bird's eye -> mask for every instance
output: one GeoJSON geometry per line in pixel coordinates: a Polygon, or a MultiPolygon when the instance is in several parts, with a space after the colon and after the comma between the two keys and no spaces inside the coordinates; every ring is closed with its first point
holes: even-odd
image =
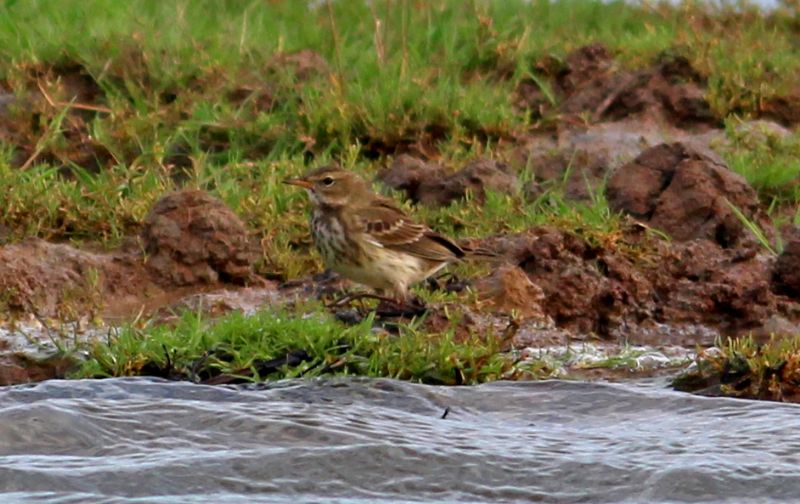
{"type": "Polygon", "coordinates": [[[329,186],[333,185],[334,181],[335,180],[331,177],[325,177],[322,181],[322,182],[325,186],[329,186]]]}

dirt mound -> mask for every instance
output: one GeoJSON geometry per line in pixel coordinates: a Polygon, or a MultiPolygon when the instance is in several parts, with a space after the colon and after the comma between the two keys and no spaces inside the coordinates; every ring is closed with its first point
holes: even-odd
{"type": "Polygon", "coordinates": [[[142,237],[147,255],[146,265],[160,283],[181,286],[215,283],[219,281],[238,283],[244,283],[254,278],[252,266],[257,256],[257,251],[242,221],[221,201],[200,190],[182,190],[167,195],[157,202],[146,219],[142,237]]]}
{"type": "Polygon", "coordinates": [[[447,173],[443,167],[429,163],[408,155],[401,155],[395,159],[389,168],[380,172],[377,179],[393,189],[404,191],[407,197],[416,203],[420,203],[437,206],[444,206],[456,200],[463,199],[469,191],[478,201],[484,201],[486,189],[502,192],[513,192],[517,190],[517,180],[506,164],[494,160],[484,159],[474,160],[455,173],[447,173]]]}
{"type": "Polygon", "coordinates": [[[0,248],[0,290],[3,294],[0,304],[0,311],[30,313],[70,320],[79,314],[96,313],[109,301],[131,295],[144,296],[147,292],[148,276],[135,257],[124,254],[101,254],[77,249],[66,244],[52,244],[39,239],[31,239],[0,248]]]}
{"type": "Polygon", "coordinates": [[[155,205],[147,219],[140,243],[132,239],[120,250],[98,253],[77,249],[69,245],[49,243],[38,238],[0,247],[0,313],[31,313],[68,320],[89,314],[118,316],[138,312],[144,307],[157,308],[158,303],[166,304],[176,299],[194,293],[208,285],[226,282],[240,284],[250,281],[261,284],[251,268],[258,253],[244,226],[237,216],[220,201],[201,191],[185,190],[167,195],[155,205]]]}
{"type": "Polygon", "coordinates": [[[475,286],[482,302],[495,311],[508,314],[514,314],[519,317],[525,319],[529,318],[540,319],[545,317],[541,306],[545,299],[545,295],[540,287],[530,281],[523,270],[513,265],[502,265],[489,276],[479,281],[475,286]]]}
{"type": "Polygon", "coordinates": [[[568,54],[566,58],[566,64],[555,77],[555,81],[560,91],[568,95],[572,95],[600,77],[609,75],[614,68],[614,56],[603,44],[596,43],[581,47],[568,54]]]}
{"type": "MultiPolygon", "coordinates": [[[[783,318],[795,320],[800,306],[783,296],[775,295],[770,289],[773,259],[756,248],[744,249],[727,249],[710,240],[698,240],[682,243],[670,243],[648,238],[637,226],[631,226],[620,241],[607,246],[598,246],[576,235],[550,227],[538,227],[520,235],[499,238],[485,245],[504,253],[511,263],[526,273],[529,280],[545,294],[539,304],[545,314],[553,319],[558,327],[579,333],[594,333],[607,338],[623,338],[632,342],[647,344],[712,344],[718,334],[737,335],[752,331],[765,333],[783,318]],[[670,331],[657,330],[663,325],[670,325],[670,331]],[[698,331],[699,326],[714,329],[698,331]]],[[[509,289],[509,296],[516,297],[515,289],[509,289]]],[[[490,281],[489,285],[498,286],[498,282],[490,281]]]]}
{"type": "MultiPolygon", "coordinates": [[[[593,121],[612,121],[634,117],[647,117],[682,128],[704,128],[721,126],[721,121],[715,117],[705,97],[705,80],[691,65],[687,59],[681,56],[664,54],[648,68],[637,71],[623,69],[616,65],[610,51],[601,44],[593,44],[578,49],[567,56],[564,64],[559,67],[546,60],[535,65],[539,79],[549,79],[555,95],[560,103],[556,111],[565,116],[587,116],[593,121]]],[[[520,81],[517,91],[517,105],[542,114],[551,110],[553,100],[544,94],[534,79],[520,81]]]]}
{"type": "Polygon", "coordinates": [[[557,326],[581,333],[593,332],[608,336],[612,328],[620,325],[624,315],[639,321],[648,317],[653,308],[648,304],[647,283],[636,270],[633,264],[624,258],[591,246],[578,237],[550,227],[542,227],[534,229],[507,242],[508,254],[512,261],[524,271],[532,282],[544,291],[543,311],[555,321],[557,326]]]}
{"type": "Polygon", "coordinates": [[[800,234],[795,226],[795,232],[793,238],[789,240],[784,249],[776,261],[772,276],[773,288],[776,292],[788,295],[796,299],[800,299],[800,234]]]}
{"type": "Polygon", "coordinates": [[[565,195],[571,199],[589,199],[611,173],[649,148],[666,142],[691,141],[697,145],[710,146],[725,140],[722,124],[714,115],[705,97],[705,79],[692,67],[687,59],[678,55],[664,54],[647,68],[636,71],[623,68],[616,64],[610,51],[601,44],[594,44],[577,49],[568,55],[562,64],[547,58],[536,65],[539,81],[549,79],[552,90],[551,96],[546,96],[534,81],[523,81],[518,90],[517,103],[546,115],[557,115],[558,119],[552,131],[530,137],[513,155],[517,166],[531,168],[535,178],[525,190],[532,197],[538,196],[548,185],[565,183],[565,195]]]}
{"type": "Polygon", "coordinates": [[[761,219],[756,191],[741,176],[729,170],[719,158],[711,152],[685,143],[674,143],[656,146],[644,152],[633,161],[616,170],[608,181],[607,192],[609,204],[614,210],[623,211],[646,223],[667,233],[674,239],[681,241],[703,238],[713,240],[725,247],[738,243],[745,235],[744,226],[730,205],[734,205],[750,219],[761,219]]]}
{"type": "MultiPolygon", "coordinates": [[[[636,114],[652,114],[680,128],[707,127],[718,127],[722,125],[720,120],[715,117],[705,97],[704,81],[684,57],[663,57],[650,68],[635,73],[624,73],[615,80],[607,80],[605,84],[606,94],[594,110],[597,117],[607,120],[618,120],[636,114]]],[[[588,103],[587,108],[595,106],[595,103],[588,103]]],[[[584,111],[588,109],[581,109],[574,112],[584,111]]]]}
{"type": "Polygon", "coordinates": [[[619,121],[581,125],[559,126],[555,132],[542,133],[530,136],[509,155],[510,161],[516,170],[530,169],[534,177],[524,191],[529,195],[535,197],[548,187],[555,185],[562,187],[567,198],[578,200],[588,200],[595,192],[600,190],[607,177],[621,166],[632,161],[645,150],[665,142],[688,141],[695,145],[710,149],[724,146],[725,136],[723,130],[710,130],[701,134],[695,134],[646,118],[632,118],[619,121]]]}

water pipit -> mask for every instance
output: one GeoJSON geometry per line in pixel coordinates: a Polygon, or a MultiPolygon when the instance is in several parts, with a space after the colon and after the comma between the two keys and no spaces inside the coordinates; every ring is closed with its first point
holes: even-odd
{"type": "Polygon", "coordinates": [[[402,303],[407,301],[409,287],[435,274],[448,264],[463,259],[467,253],[450,239],[413,220],[390,199],[375,193],[367,182],[356,174],[333,166],[327,166],[315,170],[300,178],[288,179],[285,183],[305,188],[313,205],[310,222],[311,233],[315,244],[327,266],[346,278],[374,289],[381,295],[402,303]]]}

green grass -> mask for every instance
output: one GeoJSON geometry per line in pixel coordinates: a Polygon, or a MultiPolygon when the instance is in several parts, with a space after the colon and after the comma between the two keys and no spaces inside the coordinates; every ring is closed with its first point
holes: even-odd
{"type": "MultiPolygon", "coordinates": [[[[697,5],[677,8],[632,6],[624,2],[516,0],[498,1],[334,1],[310,5],[301,1],[205,1],[191,0],[120,2],[111,0],[19,1],[0,1],[0,86],[24,100],[6,111],[15,131],[0,137],[0,193],[12,194],[10,209],[0,219],[16,238],[31,236],[118,244],[123,236],[136,232],[150,204],[162,194],[181,184],[205,188],[223,198],[274,246],[264,259],[290,276],[308,266],[307,253],[296,264],[282,264],[287,245],[302,243],[298,216],[278,222],[277,213],[300,203],[277,183],[280,177],[302,171],[309,165],[337,158],[366,173],[374,173],[384,160],[374,158],[416,139],[428,138],[451,166],[538,127],[538,119],[513,105],[516,84],[532,75],[541,83],[550,80],[536,65],[543,61],[561,62],[570,51],[586,43],[604,42],[625,66],[644,67],[665,50],[684,54],[708,79],[708,97],[720,117],[757,112],[764,103],[791,90],[798,77],[791,18],[755,16],[749,10],[711,12],[697,5]],[[69,100],[59,83],[76,69],[85,71],[97,86],[97,104],[112,113],[68,112],[69,100]],[[317,51],[331,70],[299,76],[275,59],[302,49],[317,51]],[[83,166],[74,165],[76,137],[93,148],[83,166]],[[37,89],[46,89],[55,105],[45,103],[37,89]],[[97,167],[91,162],[92,154],[103,156],[97,167]]],[[[795,140],[733,151],[729,161],[768,197],[796,203],[795,140]]],[[[537,221],[543,203],[512,197],[507,201],[492,201],[479,216],[461,204],[429,217],[449,231],[479,234],[499,228],[518,229],[530,220],[499,224],[510,211],[537,221]],[[482,224],[468,224],[480,216],[482,224]]],[[[586,212],[548,201],[548,215],[582,213],[590,220],[605,212],[602,202],[586,212]]]]}
{"type": "MultiPolygon", "coordinates": [[[[424,146],[434,159],[454,171],[478,156],[503,158],[530,133],[551,130],[559,118],[518,108],[514,91],[522,81],[538,82],[554,107],[560,101],[551,81],[571,51],[589,43],[605,43],[622,67],[645,68],[665,52],[684,56],[707,80],[707,97],[715,114],[726,123],[730,145],[722,154],[756,189],[775,219],[800,222],[800,212],[785,213],[800,202],[800,143],[796,134],[783,138],[747,134],[736,129],[740,119],[775,112],[784,96],[794,96],[799,76],[796,21],[792,15],[763,16],[748,8],[715,10],[696,2],[678,6],[637,6],[624,1],[574,0],[399,0],[306,2],[299,0],[137,0],[0,0],[0,95],[13,94],[16,100],[0,110],[0,228],[12,241],[31,236],[114,247],[138,231],[151,205],[166,192],[185,186],[206,189],[226,202],[260,238],[264,249],[258,273],[291,279],[321,267],[309,244],[305,195],[280,181],[333,160],[370,178],[410,145],[424,146]],[[319,55],[324,64],[302,73],[285,59],[306,48],[319,55]]],[[[398,377],[434,383],[479,382],[519,372],[489,336],[457,342],[453,333],[425,334],[413,324],[403,326],[398,337],[374,334],[367,323],[347,328],[313,308],[310,313],[266,312],[250,317],[231,315],[213,323],[189,312],[174,326],[126,327],[95,349],[76,376],[112,376],[157,372],[188,378],[248,370],[252,379],[343,373],[398,377]],[[261,376],[262,364],[294,350],[306,350],[311,360],[261,376]]],[[[595,244],[616,244],[621,221],[610,209],[600,188],[585,203],[566,200],[564,183],[554,182],[535,198],[525,198],[524,185],[533,177],[529,166],[517,173],[521,187],[517,194],[488,193],[482,205],[470,197],[442,208],[412,207],[394,196],[420,219],[454,238],[518,232],[543,223],[568,228],[595,244]]],[[[455,301],[449,294],[417,292],[429,302],[455,301]]]]}
{"type": "MultiPolygon", "coordinates": [[[[166,192],[179,187],[169,175],[158,170],[114,168],[92,175],[81,173],[77,178],[61,176],[56,168],[37,166],[21,171],[0,163],[0,193],[7,194],[8,208],[4,220],[17,237],[33,234],[50,239],[69,238],[83,240],[99,239],[113,246],[142,222],[151,205],[166,192]]],[[[260,272],[293,277],[319,267],[317,255],[311,250],[307,219],[308,202],[304,192],[281,183],[282,179],[300,174],[307,169],[301,156],[260,163],[231,163],[220,169],[203,162],[182,185],[207,189],[225,201],[250,227],[266,238],[260,272]]],[[[470,197],[441,208],[415,207],[405,204],[408,211],[441,232],[457,237],[471,237],[523,231],[533,225],[550,224],[569,227],[585,235],[611,233],[618,227],[619,219],[608,207],[602,192],[598,192],[594,200],[585,203],[568,201],[564,196],[564,184],[555,183],[535,199],[528,201],[520,194],[511,195],[488,191],[484,205],[476,204],[470,197]]],[[[359,160],[347,167],[371,177],[369,163],[359,160]]]]}
{"type": "Polygon", "coordinates": [[[287,311],[264,311],[252,316],[233,313],[213,321],[204,319],[202,314],[187,311],[174,325],[126,326],[110,334],[105,341],[96,343],[90,350],[89,357],[71,377],[89,377],[132,376],[146,374],[199,381],[221,375],[232,375],[248,381],[297,377],[312,377],[326,374],[380,376],[437,384],[468,384],[521,376],[535,370],[517,366],[511,356],[502,352],[502,340],[499,335],[485,334],[459,338],[451,331],[440,334],[425,333],[416,329],[418,322],[402,326],[398,335],[374,331],[371,316],[355,326],[345,326],[321,311],[306,306],[306,313],[287,311]],[[267,363],[303,351],[303,360],[295,365],[272,365],[267,363]]]}
{"type": "Polygon", "coordinates": [[[790,133],[784,137],[764,128],[740,126],[740,121],[732,120],[728,122],[727,133],[731,146],[723,151],[727,162],[731,169],[743,175],[758,192],[767,204],[773,207],[800,202],[800,139],[797,133],[790,133]]]}
{"type": "Polygon", "coordinates": [[[764,343],[759,343],[748,337],[718,342],[714,350],[700,352],[695,361],[695,365],[674,379],[673,386],[681,390],[692,391],[715,389],[721,394],[735,397],[798,402],[800,398],[800,338],[796,335],[776,335],[764,343]]]}

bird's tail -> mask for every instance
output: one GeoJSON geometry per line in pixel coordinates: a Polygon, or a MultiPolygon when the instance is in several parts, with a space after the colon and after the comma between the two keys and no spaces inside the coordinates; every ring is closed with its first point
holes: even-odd
{"type": "Polygon", "coordinates": [[[488,248],[479,246],[475,247],[463,246],[461,247],[465,254],[465,259],[488,260],[500,260],[503,256],[497,252],[488,248]]]}

